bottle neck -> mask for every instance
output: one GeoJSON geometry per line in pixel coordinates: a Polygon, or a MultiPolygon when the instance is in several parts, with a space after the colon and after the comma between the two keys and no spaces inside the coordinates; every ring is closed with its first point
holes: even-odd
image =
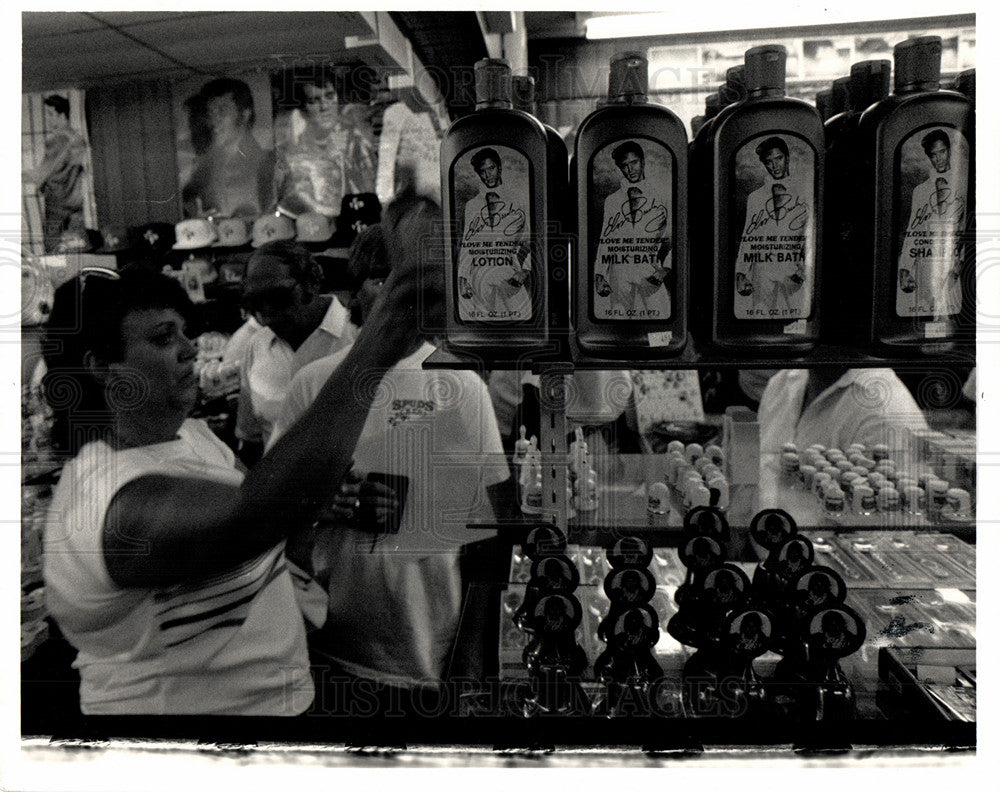
{"type": "Polygon", "coordinates": [[[624,105],[643,104],[648,103],[648,96],[645,94],[621,94],[617,96],[609,99],[608,103],[615,105],[624,105]]]}
{"type": "Polygon", "coordinates": [[[508,110],[513,109],[513,105],[511,101],[499,100],[493,99],[495,100],[490,100],[478,102],[475,106],[476,111],[491,109],[503,109],[508,110]]]}
{"type": "Polygon", "coordinates": [[[895,91],[896,95],[908,95],[927,92],[935,92],[940,90],[940,83],[936,81],[932,82],[925,82],[909,83],[905,85],[897,87],[895,91]]]}

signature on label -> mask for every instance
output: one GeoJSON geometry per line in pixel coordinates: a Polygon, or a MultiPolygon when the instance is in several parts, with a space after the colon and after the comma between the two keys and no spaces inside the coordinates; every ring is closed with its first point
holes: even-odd
{"type": "Polygon", "coordinates": [[[634,227],[642,223],[641,231],[648,233],[657,233],[667,225],[667,209],[665,205],[649,197],[640,195],[623,202],[619,211],[610,218],[602,232],[602,236],[607,236],[629,223],[634,227]]]}
{"type": "Polygon", "coordinates": [[[776,225],[782,221],[786,221],[788,230],[794,231],[803,229],[808,223],[810,210],[808,205],[796,195],[792,203],[790,197],[783,196],[781,200],[769,199],[765,204],[765,208],[749,217],[744,231],[744,235],[752,233],[772,222],[776,225]]]}
{"type": "Polygon", "coordinates": [[[487,229],[500,232],[504,236],[514,237],[522,233],[526,224],[526,216],[525,211],[498,199],[498,201],[485,203],[478,216],[472,218],[464,235],[463,241],[468,241],[475,235],[487,229]]]}

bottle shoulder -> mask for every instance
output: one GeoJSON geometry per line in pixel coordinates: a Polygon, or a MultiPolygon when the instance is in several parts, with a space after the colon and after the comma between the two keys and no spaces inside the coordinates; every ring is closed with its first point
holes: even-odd
{"type": "Polygon", "coordinates": [[[576,138],[576,148],[579,149],[581,140],[589,140],[623,138],[633,134],[673,139],[666,141],[678,146],[678,138],[687,146],[687,131],[683,123],[675,113],[665,106],[651,103],[644,104],[624,105],[609,104],[596,109],[581,122],[576,138]]]}
{"type": "Polygon", "coordinates": [[[723,147],[737,144],[740,140],[764,134],[785,132],[805,138],[818,148],[825,146],[825,132],[823,122],[817,110],[803,100],[787,97],[767,97],[758,99],[751,99],[728,108],[731,112],[717,116],[713,136],[717,146],[723,147]]]}

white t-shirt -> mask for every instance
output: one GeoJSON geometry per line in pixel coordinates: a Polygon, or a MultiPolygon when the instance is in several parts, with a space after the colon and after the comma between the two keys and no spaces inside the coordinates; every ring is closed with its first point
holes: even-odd
{"type": "Polygon", "coordinates": [[[267,442],[280,411],[292,377],[303,366],[353,343],[358,331],[349,318],[349,310],[333,295],[331,303],[320,324],[295,351],[268,327],[264,327],[253,334],[246,351],[242,371],[235,435],[242,440],[267,442]]]}
{"type": "Polygon", "coordinates": [[[109,578],[102,547],[105,513],[114,496],[127,482],[152,474],[200,478],[240,485],[242,478],[230,449],[200,420],[187,419],[173,441],[117,451],[101,440],[87,444],[62,472],[46,523],[44,569],[48,609],[78,653],[74,666],[81,672],[81,707],[84,714],[199,714],[294,715],[303,712],[312,701],[313,692],[303,626],[281,543],[260,556],[210,578],[157,589],[119,587],[109,578]]]}
{"type": "Polygon", "coordinates": [[[770,498],[776,493],[780,454],[784,443],[793,442],[802,450],[815,443],[844,450],[853,443],[861,443],[870,449],[877,444],[887,444],[894,459],[906,458],[911,429],[927,429],[926,419],[907,388],[891,369],[850,369],[834,383],[823,391],[803,410],[803,403],[809,375],[807,370],[784,369],[772,376],[763,392],[758,411],[761,462],[760,473],[761,507],[770,505],[770,498]]]}
{"type": "MultiPolygon", "coordinates": [[[[509,471],[485,383],[473,372],[422,370],[422,363],[436,348],[425,342],[417,351],[400,361],[384,375],[354,452],[355,473],[376,472],[407,476],[409,483],[399,533],[375,539],[373,533],[348,529],[326,532],[317,540],[312,559],[316,576],[328,589],[330,605],[324,650],[349,671],[360,676],[403,685],[440,680],[457,625],[461,596],[457,549],[465,543],[487,537],[485,532],[466,529],[470,516],[491,514],[485,488],[508,479],[509,471]]],[[[308,409],[328,378],[348,354],[346,349],[306,366],[295,377],[271,440],[280,436],[308,409]]]]}

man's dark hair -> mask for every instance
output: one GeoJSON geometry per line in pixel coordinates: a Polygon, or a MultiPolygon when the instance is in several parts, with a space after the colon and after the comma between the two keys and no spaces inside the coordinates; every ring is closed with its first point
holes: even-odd
{"type": "Polygon", "coordinates": [[[193,306],[178,280],[138,265],[127,267],[117,278],[113,271],[87,271],[61,285],[55,292],[52,311],[46,329],[45,361],[47,372],[43,381],[44,396],[55,413],[52,434],[53,446],[60,455],[73,456],[85,442],[103,434],[111,427],[112,414],[106,398],[105,389],[91,374],[87,365],[88,353],[103,362],[121,361],[125,353],[122,323],[128,312],[152,309],[174,309],[190,323],[193,319],[193,306]]]}
{"type": "Polygon", "coordinates": [[[921,144],[926,155],[930,156],[932,147],[935,142],[940,141],[950,150],[951,146],[950,140],[946,132],[940,129],[935,129],[925,135],[921,140],[921,144]]]}
{"type": "Polygon", "coordinates": [[[777,136],[773,136],[766,139],[756,147],[755,152],[759,159],[763,160],[766,153],[772,149],[778,149],[786,158],[789,157],[789,150],[787,145],[783,139],[777,136]]]}
{"type": "Polygon", "coordinates": [[[43,100],[43,104],[53,108],[58,113],[62,115],[68,119],[70,111],[70,104],[67,98],[60,95],[54,94],[48,96],[43,100]]]}
{"type": "Polygon", "coordinates": [[[485,160],[490,159],[499,166],[501,165],[501,160],[498,152],[491,148],[483,148],[476,152],[471,159],[471,163],[474,170],[478,171],[485,160]]]}
{"type": "Polygon", "coordinates": [[[637,142],[629,140],[622,143],[613,150],[611,155],[616,164],[620,167],[626,156],[630,153],[635,154],[638,158],[644,162],[644,153],[642,148],[637,142]]]}
{"type": "Polygon", "coordinates": [[[263,259],[272,259],[287,266],[291,277],[299,283],[305,285],[312,285],[318,288],[322,282],[323,278],[322,268],[309,251],[300,243],[290,240],[276,240],[262,245],[251,255],[247,265],[248,270],[254,263],[263,259]]]}
{"type": "Polygon", "coordinates": [[[249,110],[249,125],[253,125],[255,121],[255,111],[253,97],[249,86],[243,81],[233,78],[217,78],[206,83],[200,90],[201,97],[207,105],[209,99],[230,95],[238,111],[249,110]]]}

